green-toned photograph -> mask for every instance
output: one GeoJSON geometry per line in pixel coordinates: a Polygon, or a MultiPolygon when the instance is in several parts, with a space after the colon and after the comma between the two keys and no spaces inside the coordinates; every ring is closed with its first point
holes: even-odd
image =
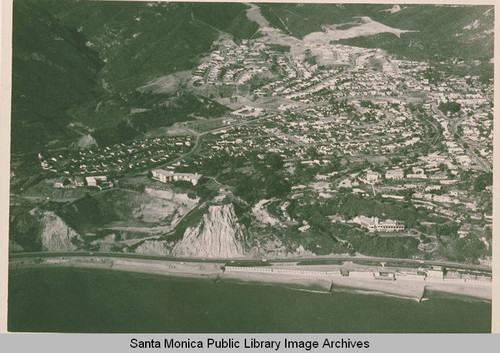
{"type": "Polygon", "coordinates": [[[8,330],[14,332],[140,333],[491,333],[492,293],[493,73],[494,5],[338,4],[283,3],[32,0],[13,0],[11,149],[9,235],[8,330]]]}

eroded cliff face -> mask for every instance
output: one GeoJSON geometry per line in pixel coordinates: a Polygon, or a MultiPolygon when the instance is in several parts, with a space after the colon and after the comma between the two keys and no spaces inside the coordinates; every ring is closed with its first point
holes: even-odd
{"type": "Polygon", "coordinates": [[[188,227],[184,233],[183,239],[174,246],[173,254],[177,256],[183,256],[221,258],[242,257],[244,254],[242,243],[244,238],[242,227],[238,224],[233,205],[228,203],[227,205],[211,206],[208,209],[208,213],[204,215],[199,224],[195,227],[188,227]]]}
{"type": "Polygon", "coordinates": [[[54,251],[70,251],[77,250],[77,247],[72,243],[72,239],[79,235],[71,228],[58,216],[53,212],[47,211],[42,214],[41,223],[43,226],[40,237],[41,237],[43,250],[51,252],[54,251]]]}
{"type": "Polygon", "coordinates": [[[134,251],[139,254],[153,255],[160,256],[164,256],[171,255],[171,244],[165,241],[147,240],[134,251]]]}

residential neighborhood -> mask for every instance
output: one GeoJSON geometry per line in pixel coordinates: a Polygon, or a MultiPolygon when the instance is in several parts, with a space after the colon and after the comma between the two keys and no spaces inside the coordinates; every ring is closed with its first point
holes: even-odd
{"type": "MultiPolygon", "coordinates": [[[[180,197],[195,215],[209,204],[233,203],[248,233],[245,246],[255,256],[288,256],[299,253],[323,255],[344,253],[426,259],[440,259],[489,264],[491,260],[493,132],[493,82],[473,73],[458,74],[449,68],[458,59],[420,60],[393,54],[380,48],[367,48],[329,39],[329,29],[299,38],[293,37],[278,29],[262,25],[253,37],[240,39],[222,33],[191,70],[153,80],[120,99],[129,106],[126,126],[139,131],[140,113],[157,114],[157,119],[172,119],[170,124],[149,129],[133,138],[107,144],[91,143],[83,148],[44,149],[37,152],[34,176],[15,185],[27,199],[57,202],[124,192],[190,196],[180,197]],[[183,97],[189,97],[188,103],[202,107],[182,118],[178,117],[183,97]],[[137,102],[148,101],[155,102],[149,109],[137,102]],[[167,94],[164,82],[177,90],[167,94]],[[143,99],[136,102],[131,98],[142,95],[143,99]],[[175,87],[181,76],[185,80],[175,87]]],[[[170,223],[163,237],[170,238],[175,227],[183,224],[185,214],[173,212],[167,217],[170,223]]],[[[146,243],[150,233],[141,235],[146,227],[143,223],[132,235],[135,244],[146,243]]],[[[122,242],[121,251],[137,251],[122,242]]],[[[82,123],[72,123],[71,128],[85,130],[82,123]]],[[[148,208],[139,207],[134,212],[138,214],[148,208]]],[[[119,229],[130,229],[122,224],[119,229]]]]}
{"type": "MultiPolygon", "coordinates": [[[[16,0],[6,8],[12,17],[11,67],[12,74],[6,78],[11,120],[6,119],[5,158],[10,182],[5,189],[8,196],[8,332],[62,332],[279,333],[492,333],[494,217],[493,204],[494,73],[495,7],[491,4],[440,4],[279,1],[271,2],[16,0]]],[[[355,338],[302,340],[287,337],[283,340],[209,338],[205,341],[182,338],[159,340],[130,339],[130,348],[190,348],[255,349],[370,348],[375,342],[355,338]]],[[[462,343],[451,336],[449,349],[462,343]]]]}

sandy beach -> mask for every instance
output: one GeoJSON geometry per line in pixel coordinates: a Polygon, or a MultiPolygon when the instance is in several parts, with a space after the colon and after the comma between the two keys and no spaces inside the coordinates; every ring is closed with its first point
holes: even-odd
{"type": "Polygon", "coordinates": [[[55,266],[62,267],[94,268],[130,272],[154,274],[165,276],[215,280],[222,272],[223,263],[200,263],[194,262],[188,263],[171,261],[153,260],[100,257],[93,258],[85,257],[73,257],[62,259],[58,258],[27,260],[10,260],[10,269],[13,270],[20,268],[39,267],[51,267],[55,266]]]}
{"type": "Polygon", "coordinates": [[[332,285],[330,278],[324,278],[300,276],[278,274],[266,273],[238,272],[225,272],[219,276],[219,282],[239,282],[263,284],[273,284],[302,289],[306,289],[311,291],[329,293],[332,285]]]}
{"type": "Polygon", "coordinates": [[[426,286],[426,291],[431,291],[450,294],[463,296],[475,298],[490,301],[492,300],[492,286],[481,286],[465,285],[450,283],[431,283],[426,286]]]}
{"type": "MultiPolygon", "coordinates": [[[[374,294],[392,296],[419,301],[425,296],[426,291],[437,292],[470,297],[491,301],[492,295],[491,285],[483,285],[463,283],[451,283],[435,281],[417,281],[398,278],[397,280],[379,279],[372,277],[350,277],[337,274],[339,266],[312,265],[304,266],[266,266],[264,270],[270,272],[259,272],[260,268],[251,268],[247,271],[239,269],[235,270],[230,268],[225,270],[225,263],[187,262],[128,258],[98,257],[83,257],[74,256],[63,258],[41,258],[11,259],[10,264],[10,270],[21,268],[55,266],[109,269],[113,270],[154,274],[167,276],[213,280],[214,282],[234,282],[284,286],[295,289],[300,289],[323,293],[353,291],[365,294],[374,294]]],[[[366,270],[377,270],[367,266],[366,270]]]]}

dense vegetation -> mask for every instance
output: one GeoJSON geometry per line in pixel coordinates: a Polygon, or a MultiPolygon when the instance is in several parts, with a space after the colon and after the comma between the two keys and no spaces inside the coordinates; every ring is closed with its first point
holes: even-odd
{"type": "Polygon", "coordinates": [[[452,101],[446,101],[448,102],[443,102],[439,104],[438,109],[444,113],[445,114],[451,113],[452,114],[460,112],[461,106],[459,103],[452,101]]]}
{"type": "Polygon", "coordinates": [[[155,94],[135,91],[126,97],[129,99],[118,108],[118,116],[122,119],[117,119],[116,122],[111,121],[101,127],[96,129],[92,135],[100,145],[108,145],[127,141],[158,127],[168,127],[178,122],[193,120],[195,116],[202,116],[206,118],[215,118],[221,116],[229,111],[226,107],[212,100],[186,93],[173,95],[167,94],[155,94]],[[142,109],[136,113],[130,114],[131,109],[142,109]],[[119,113],[123,111],[122,116],[119,113]]]}
{"type": "MultiPolygon", "coordinates": [[[[12,139],[13,152],[38,151],[52,141],[52,147],[64,147],[75,141],[80,135],[67,125],[74,120],[85,125],[91,130],[97,129],[95,139],[104,144],[119,142],[132,138],[150,128],[170,125],[175,122],[189,119],[189,115],[199,111],[199,105],[191,108],[193,101],[186,101],[182,112],[145,105],[149,111],[130,120],[127,116],[137,100],[135,90],[155,78],[196,67],[200,57],[210,50],[213,42],[223,32],[232,34],[236,40],[252,37],[257,28],[257,24],[247,19],[245,13],[247,6],[243,4],[219,4],[123,2],[119,4],[111,2],[91,2],[17,0],[14,5],[13,50],[12,139]],[[112,131],[121,131],[115,138],[111,138],[112,131]]],[[[213,108],[208,103],[206,109],[213,108]]]]}
{"type": "Polygon", "coordinates": [[[473,185],[474,191],[479,192],[485,190],[486,186],[491,186],[493,183],[493,174],[491,173],[482,172],[474,179],[474,183],[473,185]]]}
{"type": "MultiPolygon", "coordinates": [[[[493,36],[484,34],[493,29],[494,14],[491,6],[462,6],[454,7],[427,5],[401,5],[401,10],[397,12],[381,11],[380,5],[354,4],[338,4],[334,6],[323,4],[261,4],[262,13],[272,25],[294,36],[301,38],[310,33],[321,31],[324,25],[358,22],[360,16],[367,16],[388,26],[413,32],[402,33],[400,37],[389,33],[381,33],[377,35],[340,40],[339,43],[368,48],[380,48],[400,57],[412,60],[430,60],[437,63],[453,59],[466,62],[460,65],[450,63],[443,68],[462,75],[479,74],[485,79],[492,78],[493,66],[490,62],[493,56],[493,36]],[[475,60],[479,60],[480,64],[470,63],[475,60]],[[477,26],[469,26],[477,20],[477,26]]],[[[386,5],[385,10],[391,9],[392,5],[386,5]]]]}
{"type": "Polygon", "coordinates": [[[82,231],[86,229],[97,227],[118,219],[118,217],[115,212],[116,208],[116,204],[111,204],[110,202],[106,201],[104,197],[97,198],[90,195],[88,195],[72,203],[65,205],[59,212],[62,217],[67,223],[69,226],[78,231],[82,231]]]}
{"type": "MultiPolygon", "coordinates": [[[[36,217],[30,213],[27,208],[19,206],[11,206],[10,210],[9,233],[11,244],[14,242],[22,247],[23,251],[42,251],[42,244],[41,239],[39,236],[42,226],[36,217]]],[[[13,252],[13,249],[9,250],[13,252]]]]}
{"type": "Polygon", "coordinates": [[[25,1],[16,1],[14,5],[13,38],[12,112],[12,152],[40,149],[50,140],[66,141],[76,137],[64,127],[72,118],[65,112],[72,106],[82,104],[96,96],[95,86],[97,73],[102,66],[97,53],[85,46],[86,39],[73,28],[62,25],[37,2],[25,1]]]}

